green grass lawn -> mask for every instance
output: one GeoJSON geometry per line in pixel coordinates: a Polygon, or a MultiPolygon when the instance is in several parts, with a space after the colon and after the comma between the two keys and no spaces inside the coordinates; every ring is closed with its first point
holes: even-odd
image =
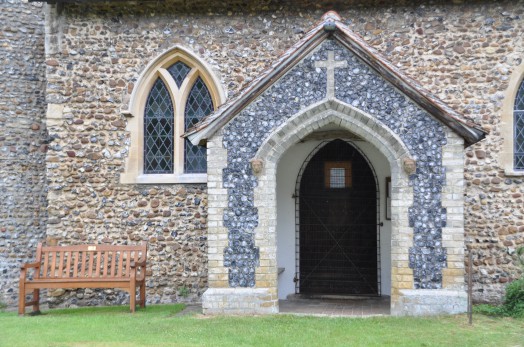
{"type": "Polygon", "coordinates": [[[403,318],[391,317],[357,318],[303,317],[285,315],[246,317],[210,317],[199,315],[176,315],[183,309],[183,305],[157,305],[129,314],[127,306],[52,310],[46,312],[42,315],[19,317],[13,312],[0,312],[0,346],[168,346],[396,346],[500,346],[524,346],[524,319],[497,318],[475,315],[473,326],[469,326],[465,315],[433,318],[403,318]]]}

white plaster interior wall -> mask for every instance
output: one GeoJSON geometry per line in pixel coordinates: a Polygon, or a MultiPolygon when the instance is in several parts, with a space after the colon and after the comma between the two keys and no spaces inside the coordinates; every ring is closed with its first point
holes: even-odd
{"type": "Polygon", "coordinates": [[[303,163],[309,154],[319,143],[318,141],[307,141],[309,142],[299,143],[292,147],[283,155],[278,164],[277,171],[277,223],[276,227],[277,237],[277,263],[279,268],[285,268],[284,272],[278,276],[278,293],[279,299],[286,299],[288,295],[295,293],[295,284],[293,280],[295,273],[295,258],[296,254],[295,239],[296,235],[295,218],[295,201],[294,197],[296,180],[300,169],[303,163]]]}
{"type": "MultiPolygon", "coordinates": [[[[277,267],[286,269],[278,277],[278,293],[279,299],[286,299],[288,295],[295,293],[295,285],[293,281],[295,273],[295,256],[296,252],[295,243],[296,234],[295,219],[295,201],[293,197],[296,181],[300,168],[307,157],[322,141],[309,141],[302,143],[298,143],[287,151],[279,161],[277,171],[277,224],[276,228],[277,234],[277,267]]],[[[381,249],[381,291],[383,295],[390,295],[391,287],[391,221],[385,220],[385,186],[386,177],[390,176],[390,170],[388,161],[375,147],[366,142],[360,141],[355,143],[371,162],[379,179],[380,199],[380,217],[384,225],[381,229],[380,245],[381,249]]]]}

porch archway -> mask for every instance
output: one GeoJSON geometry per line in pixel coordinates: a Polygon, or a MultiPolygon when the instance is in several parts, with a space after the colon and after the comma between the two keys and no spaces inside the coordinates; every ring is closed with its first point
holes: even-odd
{"type": "MultiPolygon", "coordinates": [[[[400,267],[405,268],[405,272],[410,273],[407,248],[412,244],[413,232],[408,223],[407,207],[412,204],[412,189],[408,183],[408,176],[401,169],[402,158],[411,156],[409,151],[399,137],[372,116],[339,101],[335,100],[329,100],[310,107],[290,118],[270,135],[260,147],[257,153],[257,158],[263,159],[265,163],[264,171],[258,180],[259,184],[255,191],[255,205],[258,209],[260,216],[267,216],[266,221],[257,228],[255,232],[263,232],[268,234],[256,236],[257,239],[267,238],[276,256],[276,220],[277,216],[276,195],[276,178],[277,168],[281,158],[291,147],[300,142],[308,135],[329,125],[334,125],[360,137],[377,149],[387,159],[391,171],[392,183],[393,188],[391,194],[392,236],[391,263],[392,269],[400,267]]],[[[278,281],[276,263],[274,269],[271,273],[257,273],[257,280],[273,283],[276,288],[278,281]]],[[[391,289],[392,305],[399,288],[393,275],[391,289]]]]}

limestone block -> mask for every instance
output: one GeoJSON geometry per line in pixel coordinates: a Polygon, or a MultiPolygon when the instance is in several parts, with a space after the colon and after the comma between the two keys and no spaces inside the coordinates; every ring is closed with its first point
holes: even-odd
{"type": "Polygon", "coordinates": [[[408,316],[441,315],[444,314],[458,314],[466,312],[467,308],[467,294],[462,290],[428,289],[410,290],[400,289],[398,299],[392,307],[391,315],[408,316]]]}

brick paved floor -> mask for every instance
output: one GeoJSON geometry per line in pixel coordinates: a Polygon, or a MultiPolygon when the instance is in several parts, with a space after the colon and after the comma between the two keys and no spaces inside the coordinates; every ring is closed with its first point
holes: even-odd
{"type": "Polygon", "coordinates": [[[279,305],[280,313],[288,314],[309,315],[332,316],[350,316],[359,317],[383,315],[390,315],[390,297],[384,296],[377,298],[334,299],[311,298],[293,298],[289,300],[280,300],[279,305]]]}
{"type": "MultiPolygon", "coordinates": [[[[390,315],[390,298],[386,296],[375,298],[336,299],[308,298],[292,297],[288,300],[279,300],[279,308],[281,314],[311,315],[314,316],[338,316],[361,317],[383,315],[390,315]]],[[[186,309],[176,315],[187,315],[202,314],[202,306],[198,304],[188,304],[186,309]]]]}

